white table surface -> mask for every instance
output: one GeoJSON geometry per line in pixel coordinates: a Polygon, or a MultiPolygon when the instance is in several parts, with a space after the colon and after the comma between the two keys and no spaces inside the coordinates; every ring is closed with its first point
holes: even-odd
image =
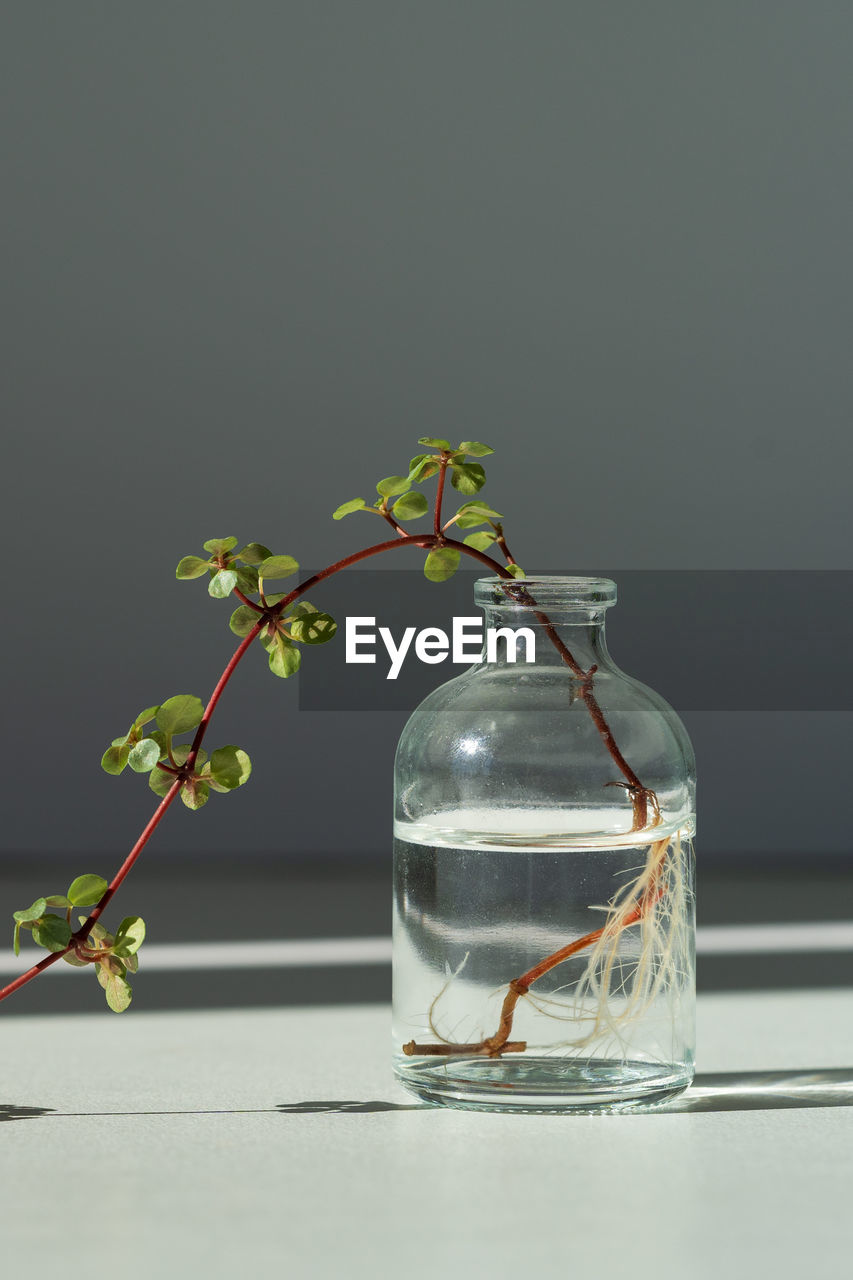
{"type": "Polygon", "coordinates": [[[478,1114],[423,1107],[396,1085],[389,1069],[389,1012],[376,1006],[270,1011],[30,1017],[4,1015],[2,1109],[49,1108],[47,1113],[2,1124],[2,1270],[43,1275],[85,1264],[86,1275],[242,1277],[272,1268],[290,1280],[305,1277],[497,1278],[618,1276],[717,1280],[721,1277],[845,1277],[853,1268],[853,991],[714,995],[700,999],[700,1073],[728,1073],[664,1112],[578,1117],[478,1114]]]}

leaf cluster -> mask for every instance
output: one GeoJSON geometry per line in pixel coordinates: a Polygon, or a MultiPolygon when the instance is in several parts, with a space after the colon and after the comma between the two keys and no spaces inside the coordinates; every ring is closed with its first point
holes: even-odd
{"type": "MultiPolygon", "coordinates": [[[[138,970],[138,952],[145,937],[145,925],[141,917],[125,917],[113,936],[98,922],[94,923],[84,941],[74,935],[71,925],[72,910],[76,907],[93,907],[101,900],[109,885],[102,876],[87,874],[78,877],[71,883],[65,894],[53,894],[38,898],[31,906],[13,913],[14,926],[13,945],[15,954],[20,955],[20,935],[22,930],[29,931],[35,943],[51,953],[64,953],[63,960],[72,966],[81,967],[93,964],[108,1005],[114,1012],[122,1012],[130,1005],[132,992],[126,975],[138,970]],[[61,908],[64,914],[48,911],[49,907],[61,908]]],[[[81,927],[87,923],[87,917],[81,914],[78,918],[81,927]]]]}
{"type": "Polygon", "coordinates": [[[251,760],[246,752],[231,744],[219,748],[209,756],[201,747],[193,755],[191,743],[175,743],[176,736],[196,730],[204,716],[204,704],[194,695],[183,694],[174,696],[158,706],[150,707],[137,716],[125,737],[115,739],[102,758],[102,767],[107,773],[118,775],[129,765],[132,771],[149,774],[149,787],[159,798],[164,798],[176,783],[180,785],[181,800],[189,809],[199,809],[207,802],[211,790],[224,793],[243,785],[251,775],[251,760]],[[153,720],[157,728],[146,729],[153,720]]]}
{"type": "Polygon", "coordinates": [[[285,679],[300,669],[301,661],[300,645],[324,644],[334,637],[338,625],[330,615],[303,601],[286,613],[280,606],[286,595],[265,593],[265,583],[290,576],[298,571],[299,563],[290,555],[274,554],[261,543],[250,543],[230,559],[237,538],[210,540],[203,548],[216,552],[208,562],[196,557],[185,557],[175,570],[178,578],[193,578],[215,569],[215,577],[209,585],[210,595],[226,595],[236,588],[246,597],[258,596],[257,602],[249,599],[232,613],[228,624],[235,635],[244,638],[257,629],[257,639],[267,652],[269,669],[275,675],[285,679]],[[243,559],[244,567],[233,567],[233,562],[243,559]],[[214,580],[222,584],[213,591],[214,580]]]}
{"type": "Polygon", "coordinates": [[[467,460],[471,457],[480,457],[493,453],[491,448],[478,442],[466,441],[454,448],[448,440],[423,436],[418,443],[435,451],[419,454],[412,458],[406,475],[392,475],[380,480],[376,486],[380,501],[371,507],[363,498],[356,498],[342,504],[333,512],[333,519],[338,520],[356,511],[363,510],[383,516],[391,514],[396,521],[406,521],[419,518],[427,514],[429,506],[424,494],[412,489],[414,485],[437,475],[443,465],[450,471],[452,485],[463,494],[477,493],[485,482],[485,473],[481,464],[467,460]],[[397,499],[390,505],[391,498],[397,499]]]}

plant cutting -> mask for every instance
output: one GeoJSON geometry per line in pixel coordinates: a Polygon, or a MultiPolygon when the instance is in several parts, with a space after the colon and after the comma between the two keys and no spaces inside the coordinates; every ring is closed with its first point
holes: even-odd
{"type": "Polygon", "coordinates": [[[488,571],[477,597],[497,623],[519,617],[536,628],[548,698],[522,706],[518,673],[496,660],[443,687],[470,716],[456,736],[435,733],[434,708],[446,709],[440,689],[414,715],[399,744],[396,835],[395,1026],[417,1024],[419,1033],[398,1040],[398,1074],[409,1087],[431,1101],[495,1107],[512,1096],[517,1105],[565,1109],[665,1096],[688,1083],[692,1060],[685,1012],[692,989],[692,755],[673,712],[615,669],[603,646],[603,610],[613,601],[607,579],[527,579],[508,546],[502,514],[481,499],[488,445],[426,437],[405,473],[380,479],[375,500],[353,499],[336,508],[333,519],[365,514],[382,520],[393,535],[347,555],[286,592],[269,589],[299,572],[297,560],[254,541],[240,547],[236,537],[212,539],[176,566],[178,580],[204,579],[213,599],[237,598],[229,626],[240,640],[206,702],[192,693],[171,696],[142,710],[107,748],[100,764],[108,774],[144,773],[158,804],[112,880],[88,873],[75,879],[64,894],[46,894],[14,914],[14,951],[25,933],[47,954],[0,991],[3,1001],[57,962],[93,967],[112,1011],[126,1010],[146,928],[138,916],[125,916],[111,934],[101,918],[176,799],[193,811],[249,781],[252,763],[246,750],[231,743],[209,749],[208,734],[220,699],[245,655],[261,646],[272,675],[286,679],[300,669],[303,651],[334,639],[337,622],[306,598],[336,574],[375,556],[404,549],[425,554],[424,575],[433,584],[450,579],[466,556],[488,571]],[[474,905],[449,932],[438,907],[423,900],[424,875],[440,888],[443,865],[460,869],[469,853],[475,858],[474,884],[504,862],[509,890],[485,932],[474,905]],[[498,753],[508,772],[501,778],[482,761],[499,746],[500,728],[485,744],[483,709],[510,696],[510,735],[498,753]],[[552,905],[542,914],[512,886],[520,870],[530,883],[548,864],[538,898],[552,905]],[[601,913],[596,927],[584,929],[552,907],[558,903],[601,913]],[[581,854],[586,857],[587,898],[564,878],[581,854]],[[520,728],[537,771],[517,751],[520,728]],[[448,515],[449,488],[464,500],[448,515]],[[608,868],[604,881],[590,870],[596,860],[608,868]],[[542,1023],[560,1031],[538,1042],[542,1023]],[[436,481],[431,504],[419,486],[436,481]],[[427,529],[409,532],[408,524],[426,518],[427,529]]]}

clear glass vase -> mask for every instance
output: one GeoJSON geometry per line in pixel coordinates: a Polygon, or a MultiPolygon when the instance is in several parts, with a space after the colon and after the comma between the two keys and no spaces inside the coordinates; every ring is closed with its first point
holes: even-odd
{"type": "Polygon", "coordinates": [[[474,596],[495,636],[493,652],[428,696],[411,716],[399,741],[395,772],[393,1027],[395,1071],[402,1082],[423,1100],[459,1107],[532,1111],[606,1110],[664,1100],[688,1086],[693,1076],[695,985],[693,855],[696,768],[689,738],[677,715],[660,696],[616,667],[605,648],[605,612],[616,600],[615,583],[603,578],[542,577],[516,581],[479,579],[474,596]],[[517,643],[499,632],[524,628],[517,643]]]}

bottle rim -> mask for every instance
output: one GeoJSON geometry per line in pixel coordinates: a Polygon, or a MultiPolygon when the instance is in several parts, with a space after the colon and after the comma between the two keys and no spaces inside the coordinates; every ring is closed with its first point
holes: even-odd
{"type": "Polygon", "coordinates": [[[539,608],[543,610],[568,609],[600,610],[611,607],[617,601],[617,587],[614,581],[606,577],[547,575],[532,574],[522,579],[509,580],[494,576],[477,579],[474,585],[474,598],[476,605],[525,610],[539,608]]]}

